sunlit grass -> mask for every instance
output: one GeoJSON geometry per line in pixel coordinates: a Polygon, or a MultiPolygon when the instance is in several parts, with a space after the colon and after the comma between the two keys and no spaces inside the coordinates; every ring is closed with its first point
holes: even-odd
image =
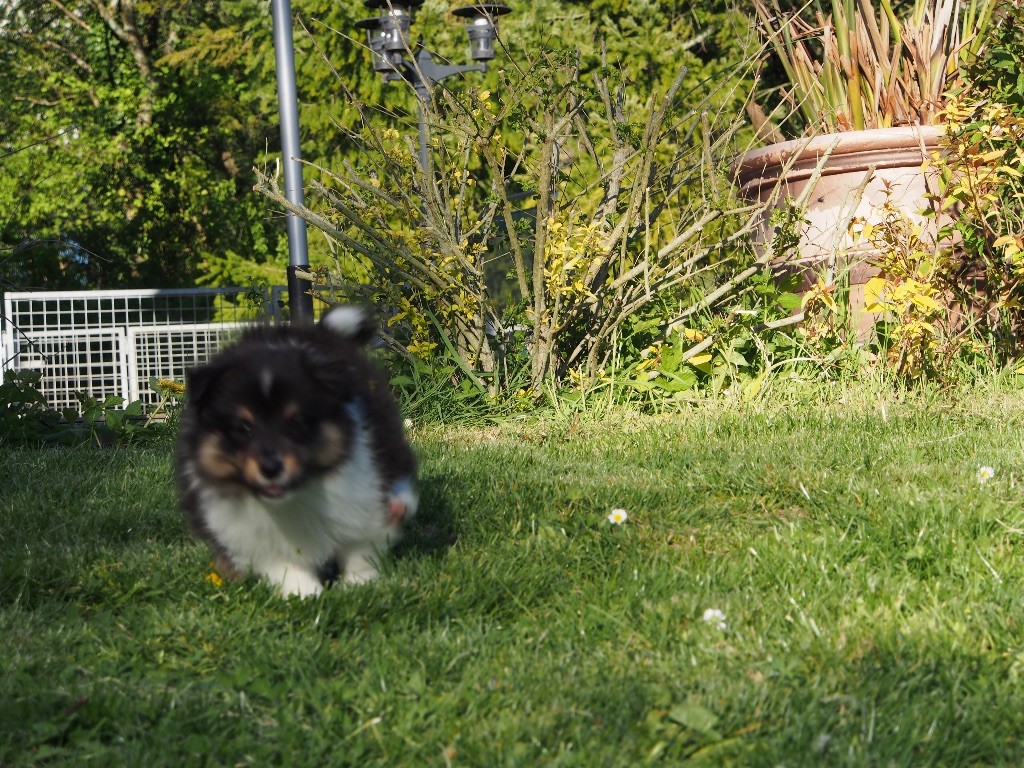
{"type": "Polygon", "coordinates": [[[978,389],[969,395],[906,399],[853,393],[783,398],[762,406],[713,405],[659,418],[621,412],[515,420],[489,429],[414,427],[423,466],[424,508],[383,580],[367,587],[329,590],[320,600],[282,601],[263,585],[213,583],[205,550],[189,539],[176,510],[166,449],[0,450],[5,472],[0,501],[0,764],[523,765],[634,766],[650,762],[759,765],[1017,765],[1024,746],[1024,634],[1020,621],[1024,544],[1024,410],[1015,393],[978,389]]]}

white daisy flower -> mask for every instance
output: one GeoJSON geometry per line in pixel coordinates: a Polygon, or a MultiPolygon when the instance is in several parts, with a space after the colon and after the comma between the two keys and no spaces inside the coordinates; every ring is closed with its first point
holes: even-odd
{"type": "Polygon", "coordinates": [[[727,629],[726,616],[724,612],[716,608],[710,608],[705,610],[702,617],[703,621],[713,626],[717,629],[723,631],[727,629]]]}
{"type": "Polygon", "coordinates": [[[628,520],[628,515],[625,509],[617,508],[611,511],[607,518],[608,522],[613,525],[620,525],[624,523],[628,520]]]}
{"type": "Polygon", "coordinates": [[[979,484],[983,484],[994,478],[995,472],[993,468],[989,466],[983,466],[978,469],[977,476],[977,480],[979,484]]]}

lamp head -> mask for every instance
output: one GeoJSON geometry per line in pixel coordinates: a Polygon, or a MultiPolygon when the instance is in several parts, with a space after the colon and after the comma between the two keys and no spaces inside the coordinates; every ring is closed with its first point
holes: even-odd
{"type": "Polygon", "coordinates": [[[511,12],[511,8],[503,3],[479,3],[474,5],[462,7],[453,10],[453,14],[467,20],[467,33],[470,43],[470,57],[476,61],[487,61],[495,57],[494,44],[497,38],[497,18],[511,12]]]}
{"type": "Polygon", "coordinates": [[[364,4],[368,9],[378,11],[380,24],[384,39],[384,50],[390,53],[401,53],[409,50],[408,39],[413,16],[417,8],[422,5],[423,0],[364,0],[364,4]]]}
{"type": "Polygon", "coordinates": [[[418,8],[423,5],[424,0],[363,0],[364,4],[368,10],[377,11],[379,15],[386,15],[391,12],[403,13],[412,16],[418,8]]]}
{"type": "Polygon", "coordinates": [[[367,44],[371,52],[371,57],[374,70],[378,72],[386,73],[394,71],[394,67],[389,59],[389,55],[385,48],[388,33],[384,29],[380,17],[374,17],[356,21],[355,27],[366,30],[367,36],[367,44]]]}

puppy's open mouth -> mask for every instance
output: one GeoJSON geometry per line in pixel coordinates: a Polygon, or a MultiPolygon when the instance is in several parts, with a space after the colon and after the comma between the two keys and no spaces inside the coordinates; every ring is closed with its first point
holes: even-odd
{"type": "Polygon", "coordinates": [[[287,486],[276,484],[268,484],[259,486],[256,491],[261,497],[269,499],[277,499],[282,497],[290,490],[287,486]]]}

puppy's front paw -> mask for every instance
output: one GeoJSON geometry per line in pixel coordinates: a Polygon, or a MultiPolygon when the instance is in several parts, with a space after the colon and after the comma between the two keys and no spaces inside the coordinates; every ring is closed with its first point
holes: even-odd
{"type": "Polygon", "coordinates": [[[245,576],[244,571],[236,567],[234,563],[228,555],[222,553],[219,554],[215,563],[214,568],[221,577],[229,581],[239,581],[245,576]]]}
{"type": "Polygon", "coordinates": [[[405,519],[408,513],[408,504],[403,500],[395,498],[389,498],[389,525],[394,527],[400,525],[405,519]]]}
{"type": "Polygon", "coordinates": [[[276,584],[284,597],[297,596],[302,598],[319,595],[323,590],[323,584],[317,576],[294,564],[284,564],[267,569],[264,575],[271,581],[276,584]]]}
{"type": "Polygon", "coordinates": [[[344,582],[348,584],[363,584],[379,578],[379,569],[377,565],[375,551],[353,551],[348,554],[345,559],[344,582]]]}
{"type": "Polygon", "coordinates": [[[280,586],[283,595],[287,597],[292,596],[297,596],[301,598],[316,596],[320,594],[323,590],[323,585],[318,579],[307,574],[301,574],[303,575],[287,578],[280,586]]]}
{"type": "Polygon", "coordinates": [[[389,521],[389,526],[396,527],[415,514],[418,504],[418,494],[410,477],[405,477],[394,481],[388,489],[387,498],[389,521]]]}

